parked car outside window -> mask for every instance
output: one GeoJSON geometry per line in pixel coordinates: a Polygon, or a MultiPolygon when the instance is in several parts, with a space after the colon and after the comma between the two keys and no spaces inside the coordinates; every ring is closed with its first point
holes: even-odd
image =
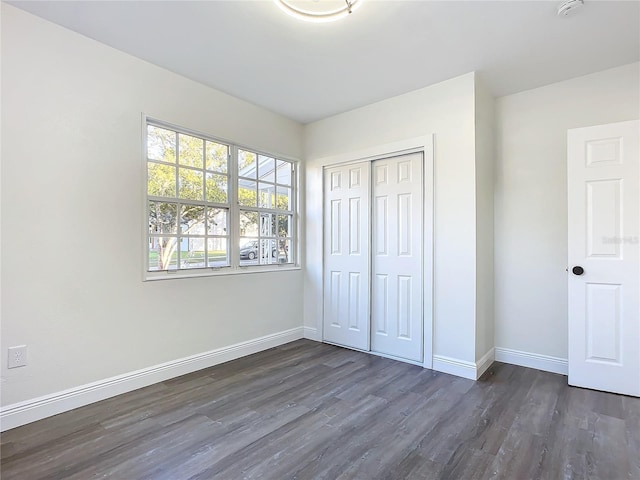
{"type": "MultiPolygon", "coordinates": [[[[249,260],[255,260],[258,256],[258,241],[254,240],[246,243],[242,245],[239,252],[240,254],[240,259],[249,260]]],[[[276,248],[272,241],[272,257],[276,257],[278,253],[276,248]]]]}

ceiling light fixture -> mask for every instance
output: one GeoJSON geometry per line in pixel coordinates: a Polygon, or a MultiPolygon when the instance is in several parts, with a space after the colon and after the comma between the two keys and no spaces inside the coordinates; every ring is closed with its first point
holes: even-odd
{"type": "Polygon", "coordinates": [[[575,10],[584,5],[584,0],[565,0],[558,6],[557,15],[561,17],[565,17],[575,12],[575,10]]]}
{"type": "Polygon", "coordinates": [[[341,19],[346,17],[358,8],[362,4],[363,0],[274,0],[277,5],[286,13],[298,19],[310,22],[329,22],[341,19]]]}

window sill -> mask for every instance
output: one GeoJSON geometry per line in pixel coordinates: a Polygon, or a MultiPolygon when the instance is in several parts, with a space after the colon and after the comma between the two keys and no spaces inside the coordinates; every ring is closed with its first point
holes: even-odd
{"type": "Polygon", "coordinates": [[[150,281],[178,279],[221,276],[250,274],[269,273],[287,271],[294,271],[301,270],[301,266],[290,264],[280,266],[276,265],[252,266],[240,266],[236,268],[229,267],[213,268],[190,271],[172,271],[144,272],[143,281],[150,281]]]}

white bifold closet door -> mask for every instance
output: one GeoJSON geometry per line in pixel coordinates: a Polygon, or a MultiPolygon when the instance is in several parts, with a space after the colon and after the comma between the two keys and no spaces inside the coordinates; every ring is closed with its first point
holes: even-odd
{"type": "Polygon", "coordinates": [[[367,162],[339,166],[325,169],[324,214],[324,292],[323,339],[328,342],[417,362],[423,361],[423,165],[422,154],[417,153],[367,162]]]}

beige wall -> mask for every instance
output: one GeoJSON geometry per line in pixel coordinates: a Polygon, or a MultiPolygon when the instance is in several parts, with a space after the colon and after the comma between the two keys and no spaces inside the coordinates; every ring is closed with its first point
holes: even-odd
{"type": "Polygon", "coordinates": [[[302,128],[299,124],[186,79],[2,3],[2,405],[6,405],[296,327],[302,324],[302,271],[298,271],[148,282],[142,283],[142,201],[141,116],[143,112],[156,118],[271,152],[302,158],[302,128]],[[10,370],[5,367],[8,346],[27,344],[29,366],[10,370]]]}
{"type": "Polygon", "coordinates": [[[494,347],[494,200],[495,146],[495,100],[482,81],[481,76],[476,76],[475,93],[476,202],[476,260],[477,264],[476,303],[476,345],[475,360],[478,361],[494,347]]]}
{"type": "Polygon", "coordinates": [[[497,165],[495,195],[495,343],[497,347],[567,359],[567,354],[567,208],[566,140],[567,129],[640,118],[640,87],[639,64],[635,63],[497,99],[497,165]]]}

